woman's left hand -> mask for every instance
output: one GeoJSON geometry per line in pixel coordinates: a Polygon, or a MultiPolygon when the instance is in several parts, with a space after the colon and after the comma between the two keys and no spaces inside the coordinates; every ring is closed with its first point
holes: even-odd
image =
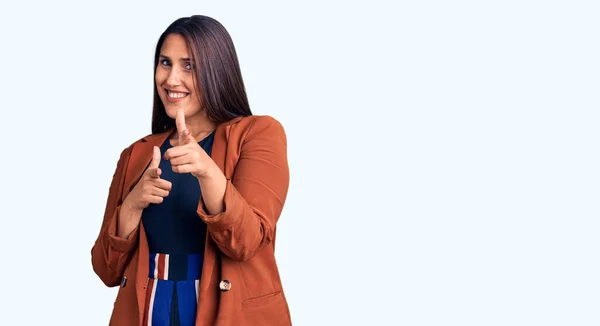
{"type": "Polygon", "coordinates": [[[212,159],[191,135],[185,124],[185,120],[183,110],[179,109],[177,113],[176,120],[176,124],[178,135],[178,145],[171,148],[165,152],[164,157],[166,160],[170,160],[172,171],[178,173],[190,173],[196,177],[201,178],[206,176],[213,170],[216,165],[212,159]]]}

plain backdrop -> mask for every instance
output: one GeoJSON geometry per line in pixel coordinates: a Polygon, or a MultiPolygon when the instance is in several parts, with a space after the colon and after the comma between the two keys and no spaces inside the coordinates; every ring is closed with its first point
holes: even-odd
{"type": "Polygon", "coordinates": [[[276,256],[295,325],[600,325],[599,192],[600,8],[596,1],[424,1],[301,1],[295,2],[159,1],[35,1],[3,2],[0,6],[0,96],[2,140],[0,218],[1,325],[107,325],[118,288],[106,288],[92,270],[89,252],[99,231],[109,185],[120,151],[150,132],[154,48],[161,32],[176,18],[200,13],[217,19],[228,29],[235,43],[252,111],[276,117],[285,127],[289,142],[290,192],[278,226],[276,256]]]}

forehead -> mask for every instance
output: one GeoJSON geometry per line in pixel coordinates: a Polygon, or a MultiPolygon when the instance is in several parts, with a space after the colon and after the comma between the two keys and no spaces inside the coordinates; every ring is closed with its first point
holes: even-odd
{"type": "Polygon", "coordinates": [[[161,48],[160,53],[169,57],[173,59],[182,58],[190,58],[190,53],[189,48],[186,41],[184,37],[178,34],[169,34],[166,38],[161,48]]]}

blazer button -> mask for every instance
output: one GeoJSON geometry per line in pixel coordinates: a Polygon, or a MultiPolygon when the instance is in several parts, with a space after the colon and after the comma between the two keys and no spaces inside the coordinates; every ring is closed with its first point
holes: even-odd
{"type": "Polygon", "coordinates": [[[231,285],[230,281],[226,280],[222,280],[219,285],[221,291],[229,291],[231,289],[231,285]]]}
{"type": "Polygon", "coordinates": [[[127,277],[125,276],[123,276],[121,280],[121,286],[123,289],[126,285],[127,281],[127,277]]]}

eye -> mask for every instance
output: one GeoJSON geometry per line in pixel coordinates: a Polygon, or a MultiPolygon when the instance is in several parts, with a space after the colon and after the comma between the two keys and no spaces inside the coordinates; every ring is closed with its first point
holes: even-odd
{"type": "Polygon", "coordinates": [[[192,64],[190,63],[186,63],[185,65],[185,69],[189,71],[193,70],[192,69],[192,64]]]}
{"type": "Polygon", "coordinates": [[[165,66],[169,66],[170,64],[169,60],[165,59],[161,59],[163,60],[160,60],[160,65],[165,66]]]}

